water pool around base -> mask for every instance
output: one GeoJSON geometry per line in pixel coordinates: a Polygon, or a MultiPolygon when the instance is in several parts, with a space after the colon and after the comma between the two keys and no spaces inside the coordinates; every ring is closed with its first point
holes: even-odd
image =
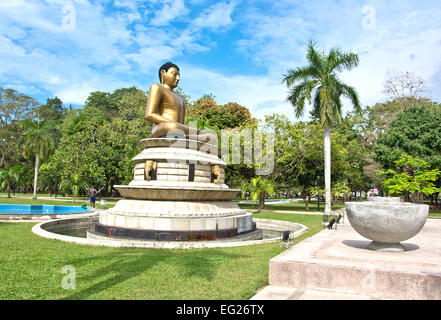
{"type": "Polygon", "coordinates": [[[308,230],[306,226],[296,223],[278,220],[260,219],[254,218],[258,228],[263,231],[264,238],[260,240],[251,240],[233,241],[229,240],[191,241],[149,241],[108,238],[85,238],[84,235],[93,228],[95,222],[98,221],[98,215],[81,218],[72,218],[61,219],[39,223],[32,228],[32,232],[37,235],[45,238],[54,239],[79,244],[99,246],[118,247],[131,247],[146,248],[169,249],[215,248],[220,247],[229,247],[250,245],[281,241],[283,231],[290,231],[290,238],[293,239],[308,230]]]}
{"type": "Polygon", "coordinates": [[[22,205],[0,204],[0,219],[10,219],[14,220],[17,219],[21,220],[34,219],[49,219],[58,218],[66,215],[66,216],[78,214],[82,214],[92,212],[90,207],[83,208],[79,206],[70,206],[48,205],[22,205]]]}

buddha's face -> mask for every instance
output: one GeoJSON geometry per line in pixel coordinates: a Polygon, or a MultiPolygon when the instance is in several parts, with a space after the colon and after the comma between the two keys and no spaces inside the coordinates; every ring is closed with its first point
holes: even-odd
{"type": "Polygon", "coordinates": [[[162,84],[166,85],[173,89],[177,87],[180,79],[180,74],[179,70],[173,67],[170,67],[167,72],[165,70],[161,70],[162,82],[162,84]]]}

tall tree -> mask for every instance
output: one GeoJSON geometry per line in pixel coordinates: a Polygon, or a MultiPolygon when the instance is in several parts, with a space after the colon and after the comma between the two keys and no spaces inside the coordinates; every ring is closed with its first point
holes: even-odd
{"type": "Polygon", "coordinates": [[[40,165],[40,161],[48,158],[51,153],[54,149],[55,144],[51,132],[59,126],[54,121],[49,121],[42,125],[38,122],[30,120],[23,120],[20,124],[25,130],[21,138],[19,143],[23,150],[23,156],[26,158],[35,158],[34,185],[34,190],[33,199],[36,199],[38,176],[38,170],[40,165]]]}
{"type": "Polygon", "coordinates": [[[373,148],[375,152],[375,160],[381,164],[387,169],[391,169],[395,167],[395,161],[399,159],[401,154],[405,153],[428,162],[431,167],[441,169],[441,110],[432,110],[423,105],[416,105],[408,108],[399,114],[391,123],[387,131],[379,136],[377,145],[373,148]]]}
{"type": "Polygon", "coordinates": [[[313,113],[317,115],[323,127],[324,138],[325,178],[326,201],[325,214],[331,214],[331,142],[330,129],[337,123],[341,122],[342,112],[341,96],[348,98],[352,103],[357,112],[361,110],[358,95],[354,88],[342,82],[336,74],[344,70],[350,70],[358,65],[359,61],[358,55],[354,53],[343,53],[338,49],[331,49],[328,54],[317,52],[314,43],[310,42],[308,46],[306,58],[308,62],[307,66],[294,69],[290,69],[284,77],[283,81],[290,90],[288,100],[294,107],[296,117],[301,117],[304,112],[306,99],[310,104],[313,100],[313,113]]]}
{"type": "Polygon", "coordinates": [[[57,97],[53,97],[55,98],[48,98],[46,102],[46,104],[40,106],[37,110],[37,115],[39,119],[39,121],[44,122],[52,120],[59,124],[61,124],[61,123],[64,118],[66,114],[67,109],[63,107],[63,102],[57,97]]]}
{"type": "Polygon", "coordinates": [[[17,143],[22,133],[22,128],[18,125],[21,120],[34,118],[36,109],[37,109],[39,103],[32,98],[16,91],[12,89],[4,89],[0,87],[0,168],[4,168],[14,163],[20,162],[18,158],[20,153],[17,149],[17,143]]]}

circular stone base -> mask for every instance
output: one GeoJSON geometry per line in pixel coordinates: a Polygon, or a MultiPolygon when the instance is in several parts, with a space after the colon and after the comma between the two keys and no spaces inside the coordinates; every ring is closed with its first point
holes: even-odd
{"type": "MultiPolygon", "coordinates": [[[[109,240],[132,241],[154,241],[159,243],[163,242],[176,242],[178,243],[191,242],[214,241],[223,242],[248,241],[259,240],[263,239],[263,233],[261,229],[255,229],[255,230],[228,238],[212,238],[210,235],[207,239],[206,235],[200,234],[192,234],[195,236],[186,240],[174,241],[170,239],[163,238],[162,240],[159,238],[154,240],[152,239],[148,239],[132,238],[128,236],[108,236],[103,234],[96,231],[87,231],[87,239],[104,240],[109,240]]],[[[166,233],[162,233],[163,237],[166,233]]],[[[170,233],[166,236],[169,237],[170,233]]]]}
{"type": "Polygon", "coordinates": [[[382,243],[374,241],[373,241],[368,245],[367,249],[376,251],[389,252],[399,252],[406,251],[405,247],[402,244],[398,243],[382,243]]]}
{"type": "Polygon", "coordinates": [[[197,230],[158,230],[138,229],[110,226],[104,225],[98,222],[95,222],[93,234],[98,235],[105,236],[109,238],[120,238],[144,240],[165,241],[190,241],[213,240],[233,238],[256,230],[256,223],[251,222],[251,226],[246,230],[239,231],[238,228],[225,229],[221,230],[207,230],[203,231],[197,230]]]}

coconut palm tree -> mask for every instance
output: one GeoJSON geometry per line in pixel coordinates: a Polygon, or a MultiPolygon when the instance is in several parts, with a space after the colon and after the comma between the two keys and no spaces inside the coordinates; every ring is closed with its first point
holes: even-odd
{"type": "Polygon", "coordinates": [[[0,170],[0,189],[4,189],[7,186],[8,198],[10,198],[10,194],[11,186],[14,182],[18,182],[20,178],[20,174],[23,172],[23,168],[19,165],[14,166],[8,170],[4,169],[5,170],[0,170]]]}
{"type": "Polygon", "coordinates": [[[274,194],[274,184],[269,180],[265,179],[260,176],[256,178],[252,178],[250,182],[244,185],[242,189],[242,195],[244,195],[246,191],[250,192],[250,197],[252,201],[259,200],[259,204],[258,211],[259,213],[264,207],[264,203],[265,195],[268,194],[271,196],[274,194]]]}
{"type": "Polygon", "coordinates": [[[341,121],[342,113],[341,95],[349,99],[358,113],[361,110],[358,95],[354,88],[344,83],[338,78],[337,74],[345,70],[350,70],[358,65],[359,61],[358,55],[354,53],[343,53],[338,49],[331,49],[327,55],[323,52],[317,52],[314,43],[310,42],[308,45],[306,58],[308,62],[307,66],[289,70],[284,76],[283,82],[290,88],[288,100],[294,107],[296,117],[301,117],[305,109],[305,101],[312,102],[312,114],[316,116],[320,121],[323,127],[324,139],[325,177],[326,202],[325,213],[327,215],[331,214],[331,149],[330,130],[333,126],[341,121]]]}
{"type": "Polygon", "coordinates": [[[42,125],[38,122],[27,119],[20,122],[20,126],[25,130],[19,142],[20,147],[23,149],[23,156],[26,158],[35,158],[34,187],[33,199],[37,198],[36,191],[37,193],[38,172],[40,161],[47,159],[55,147],[55,143],[53,137],[53,130],[57,130],[58,126],[54,121],[48,121],[42,125]]]}

